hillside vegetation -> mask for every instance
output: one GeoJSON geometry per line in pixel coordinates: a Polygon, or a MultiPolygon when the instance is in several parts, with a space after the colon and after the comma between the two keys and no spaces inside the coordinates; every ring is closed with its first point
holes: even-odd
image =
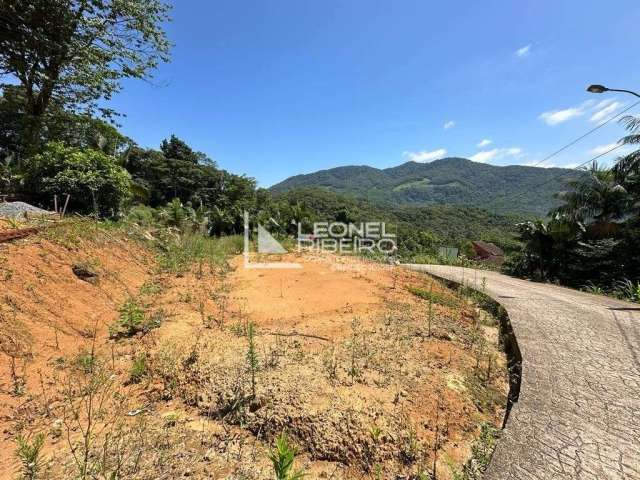
{"type": "Polygon", "coordinates": [[[519,212],[543,216],[559,204],[553,195],[565,189],[565,183],[582,175],[572,170],[555,168],[539,168],[513,165],[503,167],[473,162],[462,158],[448,158],[428,163],[408,162],[397,167],[381,169],[365,166],[354,166],[340,167],[291,177],[271,187],[272,191],[277,193],[300,187],[321,187],[340,193],[347,193],[367,200],[392,202],[397,204],[418,205],[440,204],[467,205],[504,213],[519,212]]]}
{"type": "MultiPolygon", "coordinates": [[[[299,205],[308,221],[336,221],[341,222],[384,221],[389,225],[388,231],[397,233],[402,254],[433,253],[438,246],[462,246],[468,240],[483,240],[493,242],[509,250],[516,247],[517,223],[531,219],[532,215],[516,214],[497,214],[478,208],[456,205],[428,205],[424,206],[394,205],[389,202],[373,202],[319,188],[297,188],[274,196],[273,203],[277,205],[299,205]],[[417,237],[426,235],[431,239],[431,247],[418,248],[411,243],[417,237]]],[[[273,215],[282,214],[282,209],[273,215]]]]}

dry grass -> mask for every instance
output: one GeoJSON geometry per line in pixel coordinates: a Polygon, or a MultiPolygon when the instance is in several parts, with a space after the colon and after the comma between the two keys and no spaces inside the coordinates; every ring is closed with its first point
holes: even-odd
{"type": "MultiPolygon", "coordinates": [[[[77,320],[66,309],[58,312],[62,338],[54,341],[54,330],[44,329],[49,347],[27,361],[42,372],[37,379],[25,383],[24,397],[7,413],[8,439],[12,444],[19,434],[30,440],[38,432],[46,433],[39,478],[205,478],[253,479],[278,478],[274,466],[274,443],[286,431],[287,447],[298,452],[291,475],[301,469],[311,478],[430,478],[435,469],[438,478],[451,478],[477,449],[482,426],[501,423],[507,386],[504,357],[497,345],[497,329],[490,316],[454,292],[417,274],[393,271],[379,265],[362,264],[363,269],[334,269],[330,257],[297,257],[305,272],[271,273],[244,270],[220,260],[218,253],[209,263],[207,252],[220,252],[217,248],[199,247],[188,268],[182,259],[161,271],[151,261],[143,271],[121,254],[122,262],[108,262],[104,253],[112,248],[121,253],[138,247],[110,231],[90,252],[100,262],[101,278],[97,285],[82,285],[95,296],[110,294],[109,312],[90,322],[77,320]],[[135,316],[139,320],[162,315],[157,329],[136,331],[132,336],[108,337],[108,325],[122,317],[123,304],[130,298],[136,298],[135,316]],[[116,293],[105,279],[136,277],[136,282],[116,293]]],[[[41,258],[51,255],[67,263],[87,260],[88,240],[76,230],[32,251],[41,258]],[[83,252],[65,255],[56,250],[59,241],[83,245],[83,252]]],[[[24,288],[29,279],[12,277],[12,289],[21,289],[16,318],[33,309],[24,288]]],[[[20,467],[16,456],[2,461],[14,471],[20,467]]],[[[40,284],[54,290],[45,270],[40,284]]],[[[53,321],[44,313],[39,313],[38,322],[53,321]]],[[[23,330],[33,333],[34,325],[26,323],[23,330]]],[[[356,268],[358,261],[339,259],[356,268]]],[[[55,291],[65,301],[64,287],[55,291]]],[[[9,268],[20,269],[14,258],[9,268]]],[[[280,464],[288,457],[281,451],[280,464]]]]}

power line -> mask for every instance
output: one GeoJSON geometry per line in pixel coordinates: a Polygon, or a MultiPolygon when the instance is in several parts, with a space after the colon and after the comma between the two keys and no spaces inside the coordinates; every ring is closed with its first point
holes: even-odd
{"type": "Polygon", "coordinates": [[[540,165],[544,163],[565,150],[570,147],[574,145],[584,138],[598,130],[606,125],[623,114],[640,104],[640,101],[637,101],[617,114],[609,118],[609,119],[590,130],[581,136],[572,141],[535,164],[529,166],[535,167],[540,165]]]}
{"type": "Polygon", "coordinates": [[[530,188],[523,191],[519,192],[515,195],[510,197],[508,196],[499,200],[503,201],[508,199],[513,200],[518,198],[528,193],[532,190],[537,189],[561,178],[569,174],[569,172],[577,171],[579,168],[583,167],[608,154],[624,146],[624,144],[619,144],[614,147],[606,151],[595,156],[571,169],[567,169],[567,171],[562,173],[547,180],[530,188]]]}

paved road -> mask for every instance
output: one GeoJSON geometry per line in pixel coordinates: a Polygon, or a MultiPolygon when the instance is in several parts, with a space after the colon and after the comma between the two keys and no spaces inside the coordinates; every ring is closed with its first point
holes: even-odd
{"type": "Polygon", "coordinates": [[[496,273],[445,266],[407,265],[407,267],[425,272],[472,287],[476,284],[481,290],[482,278],[486,276],[486,292],[506,308],[522,355],[522,379],[519,400],[514,406],[486,474],[486,478],[518,480],[537,479],[640,479],[640,305],[632,304],[551,285],[528,282],[496,273]]]}

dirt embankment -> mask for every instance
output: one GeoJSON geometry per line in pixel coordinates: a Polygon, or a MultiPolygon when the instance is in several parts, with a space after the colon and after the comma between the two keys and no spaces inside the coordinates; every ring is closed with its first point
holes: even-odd
{"type": "Polygon", "coordinates": [[[318,255],[290,256],[304,267],[299,270],[256,270],[243,268],[240,258],[227,264],[199,262],[186,272],[160,272],[151,253],[116,232],[102,232],[89,240],[64,234],[50,240],[38,236],[0,247],[3,328],[24,350],[0,370],[2,445],[0,478],[11,478],[18,467],[14,454],[16,436],[46,433],[42,471],[51,478],[68,478],[86,465],[101,473],[118,471],[120,478],[175,478],[186,474],[192,478],[274,478],[267,453],[275,438],[284,431],[301,452],[295,464],[313,478],[425,478],[436,469],[439,478],[447,478],[468,459],[482,423],[500,425],[507,386],[503,355],[498,349],[495,323],[457,294],[419,274],[342,257],[318,255]],[[80,407],[94,389],[104,408],[94,426],[87,455],[78,459],[90,415],[80,407]],[[138,331],[132,336],[122,335],[123,320],[139,316],[154,320],[153,328],[138,331]],[[80,279],[84,270],[97,275],[80,279]]]}

